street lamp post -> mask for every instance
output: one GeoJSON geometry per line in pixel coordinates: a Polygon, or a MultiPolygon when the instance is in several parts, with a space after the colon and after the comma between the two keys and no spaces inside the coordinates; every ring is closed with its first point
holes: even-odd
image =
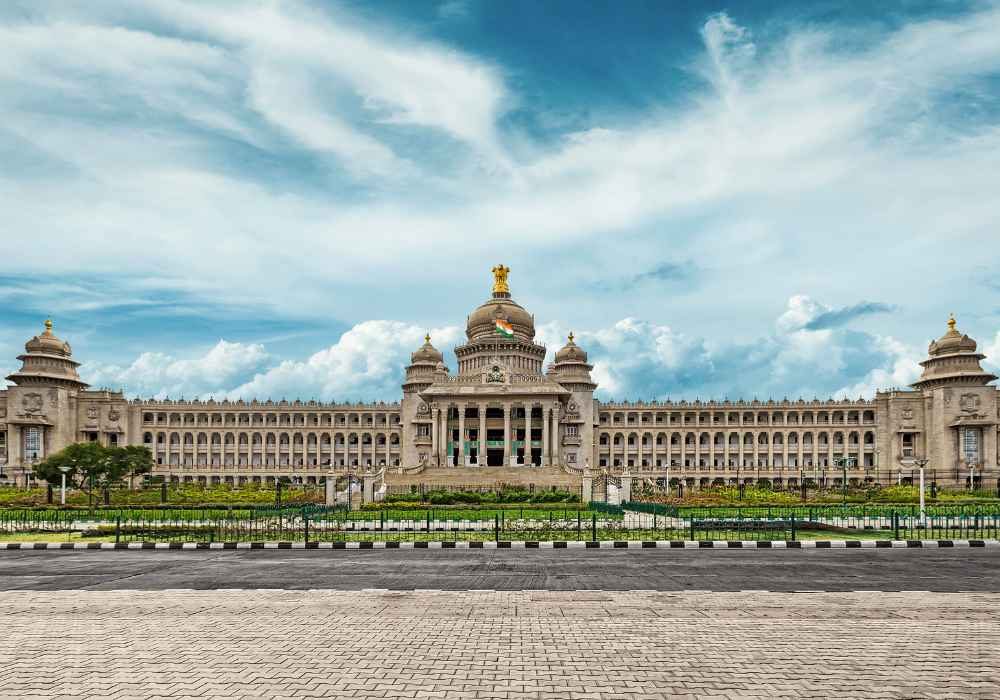
{"type": "Polygon", "coordinates": [[[72,467],[70,466],[65,465],[58,467],[61,472],[61,483],[60,502],[62,506],[66,506],[66,476],[72,467]]]}
{"type": "Polygon", "coordinates": [[[918,458],[913,461],[917,466],[919,470],[919,502],[921,525],[926,524],[924,485],[925,487],[924,469],[929,460],[925,458],[918,458]]]}
{"type": "Polygon", "coordinates": [[[843,502],[846,506],[848,492],[847,481],[848,477],[847,472],[848,467],[852,467],[856,465],[857,461],[856,458],[848,457],[835,460],[835,465],[840,466],[843,470],[843,481],[842,485],[843,489],[843,502]]]}

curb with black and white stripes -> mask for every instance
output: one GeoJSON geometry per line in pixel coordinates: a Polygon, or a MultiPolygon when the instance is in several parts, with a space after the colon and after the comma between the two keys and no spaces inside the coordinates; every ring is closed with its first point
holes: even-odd
{"type": "Polygon", "coordinates": [[[408,542],[386,541],[336,542],[248,542],[94,543],[69,542],[13,543],[0,543],[0,551],[22,550],[221,550],[322,549],[336,550],[353,549],[623,549],[829,549],[938,548],[1000,548],[1000,540],[815,540],[793,541],[694,541],[688,540],[646,541],[424,541],[408,542]]]}

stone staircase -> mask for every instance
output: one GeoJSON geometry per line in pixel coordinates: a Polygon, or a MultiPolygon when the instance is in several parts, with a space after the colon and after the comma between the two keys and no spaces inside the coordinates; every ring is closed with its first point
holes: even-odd
{"type": "Polygon", "coordinates": [[[550,489],[554,486],[559,489],[578,493],[582,484],[580,476],[570,474],[559,467],[443,467],[441,468],[428,468],[417,474],[399,474],[387,469],[385,479],[390,486],[406,486],[422,484],[426,487],[440,486],[454,488],[460,486],[481,487],[490,487],[502,484],[527,486],[532,483],[537,488],[550,489]]]}

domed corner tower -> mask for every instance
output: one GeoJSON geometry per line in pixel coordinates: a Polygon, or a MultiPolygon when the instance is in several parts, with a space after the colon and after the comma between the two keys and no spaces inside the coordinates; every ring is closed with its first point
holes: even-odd
{"type": "Polygon", "coordinates": [[[51,320],[46,320],[44,331],[27,341],[24,354],[17,356],[22,363],[21,368],[5,378],[14,385],[7,389],[7,421],[10,431],[9,440],[8,463],[21,465],[25,471],[30,470],[29,464],[38,461],[78,440],[76,415],[79,393],[89,386],[79,378],[77,367],[81,364],[73,360],[70,344],[53,335],[51,320]]]}
{"type": "Polygon", "coordinates": [[[411,354],[411,361],[405,370],[405,379],[402,385],[401,416],[401,424],[405,433],[402,437],[401,464],[405,467],[415,466],[421,463],[421,455],[425,456],[423,462],[429,464],[431,455],[431,438],[432,418],[428,406],[420,397],[420,392],[430,387],[441,373],[448,374],[443,361],[443,354],[431,344],[431,336],[427,334],[423,345],[411,354]]]}
{"type": "Polygon", "coordinates": [[[458,359],[458,376],[480,375],[489,369],[494,360],[498,360],[513,373],[542,376],[546,348],[534,342],[535,328],[533,316],[520,305],[512,299],[508,283],[509,268],[498,264],[492,269],[494,280],[491,298],[474,310],[467,320],[466,343],[455,348],[455,352],[458,359]]]}
{"type": "Polygon", "coordinates": [[[923,368],[921,378],[911,386],[923,394],[925,423],[924,428],[929,436],[942,436],[946,438],[928,440],[924,454],[929,460],[928,467],[967,473],[971,465],[977,473],[985,465],[993,468],[997,463],[997,389],[989,384],[998,378],[982,369],[980,362],[986,356],[978,352],[976,341],[956,329],[956,322],[953,316],[948,320],[948,330],[943,336],[929,345],[927,359],[920,363],[923,368]]]}
{"type": "Polygon", "coordinates": [[[574,335],[570,332],[566,345],[555,354],[554,361],[549,370],[548,377],[572,393],[565,407],[566,411],[563,420],[562,432],[563,450],[567,465],[577,468],[591,467],[596,464],[593,439],[596,417],[594,395],[597,386],[593,381],[591,375],[593,367],[588,361],[588,354],[574,342],[574,335]]]}

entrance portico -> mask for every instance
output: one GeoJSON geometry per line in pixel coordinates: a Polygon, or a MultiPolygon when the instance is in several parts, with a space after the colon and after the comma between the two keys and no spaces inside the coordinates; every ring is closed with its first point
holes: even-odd
{"type": "Polygon", "coordinates": [[[431,463],[443,466],[547,466],[560,464],[559,421],[570,392],[553,382],[525,382],[526,386],[519,386],[515,378],[510,383],[477,386],[467,381],[460,382],[455,378],[441,384],[435,384],[422,392],[419,397],[428,404],[433,417],[432,434],[437,437],[432,446],[433,453],[431,463]],[[457,391],[455,384],[463,385],[457,391]]]}

